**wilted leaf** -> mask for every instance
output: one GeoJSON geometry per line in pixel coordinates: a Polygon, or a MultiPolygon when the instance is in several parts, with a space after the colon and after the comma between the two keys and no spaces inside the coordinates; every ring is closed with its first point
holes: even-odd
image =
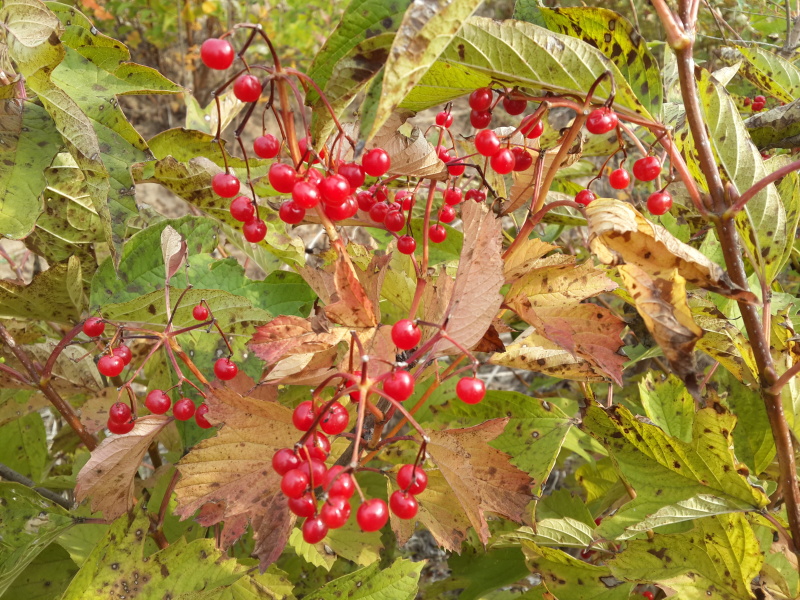
{"type": "Polygon", "coordinates": [[[186,240],[174,229],[169,225],[161,231],[161,246],[162,254],[166,271],[165,280],[165,285],[169,285],[170,279],[175,275],[182,265],[188,258],[187,247],[186,240]]]}
{"type": "Polygon", "coordinates": [[[406,111],[399,111],[391,114],[372,138],[369,148],[380,147],[388,153],[392,163],[387,174],[399,176],[408,176],[438,180],[447,179],[448,173],[445,165],[439,158],[435,148],[425,137],[419,128],[414,127],[408,137],[398,130],[413,113],[406,111]]]}
{"type": "Polygon", "coordinates": [[[740,330],[708,300],[704,300],[698,297],[690,298],[690,305],[694,320],[704,331],[704,335],[698,342],[696,348],[704,352],[716,360],[739,380],[744,383],[754,383],[757,370],[752,348],[740,330]]]}
{"type": "MultiPolygon", "coordinates": [[[[342,256],[337,256],[334,265],[333,282],[334,290],[331,297],[332,303],[325,306],[325,312],[329,319],[343,326],[352,328],[376,326],[380,320],[380,314],[378,304],[367,296],[351,261],[342,256]]],[[[378,266],[378,271],[384,271],[387,265],[384,261],[383,266],[378,266]]],[[[377,301],[377,293],[373,296],[377,301]]]]}
{"type": "Polygon", "coordinates": [[[149,446],[166,425],[172,422],[173,418],[160,415],[149,415],[137,419],[133,429],[128,434],[111,436],[103,440],[93,452],[91,457],[78,474],[75,492],[76,499],[80,502],[88,498],[93,511],[101,511],[107,519],[115,519],[133,507],[134,493],[134,477],[149,446]]]}

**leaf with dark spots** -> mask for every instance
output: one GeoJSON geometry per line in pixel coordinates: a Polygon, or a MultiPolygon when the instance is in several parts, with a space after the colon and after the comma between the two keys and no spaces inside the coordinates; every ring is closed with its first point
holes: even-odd
{"type": "Polygon", "coordinates": [[[78,321],[86,303],[83,287],[81,263],[77,257],[72,257],[65,262],[52,265],[49,269],[36,275],[28,286],[0,279],[0,317],[12,318],[38,319],[63,323],[74,323],[78,321]]]}

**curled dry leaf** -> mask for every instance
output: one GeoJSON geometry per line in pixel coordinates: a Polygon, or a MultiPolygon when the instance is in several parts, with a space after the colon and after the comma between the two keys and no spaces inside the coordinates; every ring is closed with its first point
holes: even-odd
{"type": "Polygon", "coordinates": [[[445,180],[448,176],[448,172],[444,162],[439,159],[435,148],[425,137],[419,128],[412,128],[410,136],[403,135],[398,129],[415,113],[409,111],[399,110],[393,113],[381,127],[370,143],[371,148],[378,147],[383,148],[389,155],[391,160],[390,175],[400,176],[423,177],[434,180],[445,180]]]}
{"type": "Polygon", "coordinates": [[[188,256],[186,240],[173,228],[168,226],[163,229],[161,236],[161,245],[166,271],[165,285],[168,285],[169,281],[177,272],[188,256]]]}
{"type": "Polygon", "coordinates": [[[160,415],[149,415],[137,419],[133,429],[129,434],[109,436],[93,451],[89,460],[78,474],[75,492],[76,500],[81,501],[90,498],[92,511],[101,511],[106,519],[114,520],[133,506],[134,494],[134,477],[150,444],[166,425],[172,421],[172,417],[160,415]]]}
{"type": "Polygon", "coordinates": [[[277,403],[242,396],[228,389],[214,389],[206,401],[210,409],[206,416],[213,423],[225,423],[215,437],[204,440],[195,446],[177,465],[181,476],[175,488],[178,504],[175,513],[185,519],[209,503],[216,504],[200,513],[206,526],[223,521],[236,524],[230,531],[243,531],[241,525],[242,519],[248,519],[253,528],[256,542],[254,552],[259,558],[262,571],[279,557],[285,545],[295,520],[288,509],[286,498],[280,490],[280,477],[272,470],[271,459],[276,449],[293,446],[298,435],[291,422],[292,411],[277,403]]]}
{"type": "Polygon", "coordinates": [[[586,207],[586,216],[588,220],[590,247],[602,263],[609,264],[627,263],[637,265],[645,271],[654,274],[674,268],[687,282],[738,300],[757,302],[756,298],[751,292],[741,289],[731,281],[721,267],[690,246],[681,242],[661,226],[648,220],[630,204],[610,198],[598,198],[586,207]]]}

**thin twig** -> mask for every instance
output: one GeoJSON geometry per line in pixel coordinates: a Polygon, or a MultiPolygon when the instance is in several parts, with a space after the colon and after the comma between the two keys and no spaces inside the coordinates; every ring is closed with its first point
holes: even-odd
{"type": "Polygon", "coordinates": [[[0,476],[4,479],[18,483],[31,488],[42,496],[46,498],[68,510],[72,508],[71,504],[67,499],[48,489],[36,486],[34,481],[15,471],[4,464],[0,463],[0,476]]]}

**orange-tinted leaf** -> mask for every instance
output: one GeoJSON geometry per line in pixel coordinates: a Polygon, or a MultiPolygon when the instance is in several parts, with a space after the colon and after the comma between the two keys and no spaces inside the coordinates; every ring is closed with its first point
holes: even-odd
{"type": "Polygon", "coordinates": [[[313,354],[330,349],[338,343],[348,334],[348,330],[344,328],[333,328],[327,333],[315,333],[309,320],[291,316],[281,316],[274,319],[265,325],[258,327],[249,344],[250,349],[269,366],[288,356],[297,355],[313,354]]]}
{"type": "Polygon", "coordinates": [[[346,327],[373,327],[379,322],[380,316],[377,306],[366,294],[351,262],[339,256],[335,262],[334,279],[335,291],[332,297],[332,303],[325,307],[325,313],[330,320],[346,327]]]}

